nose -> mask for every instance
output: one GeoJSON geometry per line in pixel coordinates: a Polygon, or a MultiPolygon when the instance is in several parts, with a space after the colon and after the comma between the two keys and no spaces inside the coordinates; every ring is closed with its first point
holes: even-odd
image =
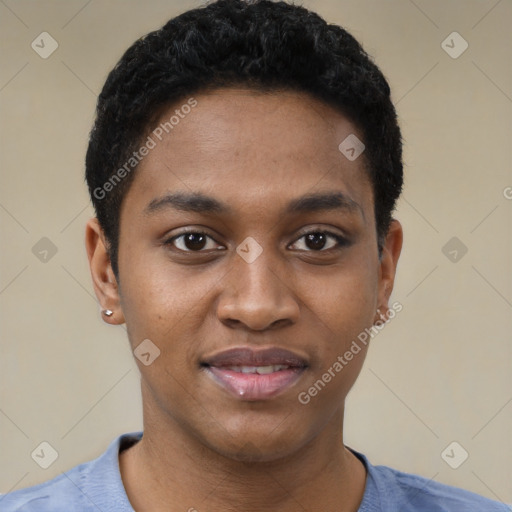
{"type": "Polygon", "coordinates": [[[293,284],[286,277],[287,273],[265,256],[266,250],[251,264],[236,255],[231,271],[224,278],[224,286],[217,305],[217,315],[222,322],[230,327],[241,327],[255,331],[267,330],[294,324],[298,321],[300,308],[293,292],[293,284]]]}

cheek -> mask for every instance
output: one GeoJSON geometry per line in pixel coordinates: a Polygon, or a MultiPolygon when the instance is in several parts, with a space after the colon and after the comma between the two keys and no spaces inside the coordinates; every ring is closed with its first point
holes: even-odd
{"type": "Polygon", "coordinates": [[[365,330],[372,326],[375,310],[374,287],[368,282],[360,280],[355,274],[336,278],[331,278],[323,293],[318,293],[317,299],[308,314],[314,315],[309,319],[312,328],[310,332],[315,332],[315,343],[310,345],[316,347],[311,363],[311,374],[299,391],[297,397],[300,403],[309,406],[320,418],[329,417],[339,407],[354,384],[362,368],[366,355],[370,338],[365,330]]]}
{"type": "Polygon", "coordinates": [[[309,296],[308,314],[313,315],[309,320],[316,336],[315,351],[310,379],[301,391],[305,392],[304,399],[310,399],[314,407],[319,409],[336,407],[347,394],[358,377],[364,362],[370,338],[366,331],[373,323],[377,301],[376,270],[360,258],[357,264],[350,265],[350,271],[340,271],[322,279],[319,287],[315,288],[315,294],[309,296]]]}
{"type": "Polygon", "coordinates": [[[121,277],[122,286],[121,295],[121,304],[125,317],[128,330],[132,335],[134,343],[139,337],[154,339],[155,343],[162,347],[172,338],[178,337],[180,332],[192,328],[191,323],[195,322],[201,307],[202,288],[191,284],[189,279],[168,265],[137,265],[125,266],[125,275],[121,277]]]}
{"type": "Polygon", "coordinates": [[[350,266],[350,271],[336,272],[329,276],[325,276],[316,288],[315,294],[310,299],[312,309],[319,319],[329,327],[330,333],[342,340],[347,340],[347,337],[357,335],[362,330],[372,324],[377,306],[378,292],[376,273],[369,265],[360,264],[350,266]]]}

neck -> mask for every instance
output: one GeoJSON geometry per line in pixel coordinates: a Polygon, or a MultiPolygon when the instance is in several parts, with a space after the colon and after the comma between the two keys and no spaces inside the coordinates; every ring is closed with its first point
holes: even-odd
{"type": "Polygon", "coordinates": [[[252,512],[270,509],[282,512],[294,512],[298,510],[322,510],[328,512],[356,512],[363,497],[366,475],[363,464],[344,446],[342,436],[343,414],[342,410],[335,414],[318,435],[293,453],[276,460],[237,460],[227,457],[204,445],[193,435],[183,429],[174,420],[154,421],[145,411],[144,434],[140,442],[120,454],[120,470],[127,494],[136,512],[156,511],[176,512],[181,511],[200,512],[241,510],[252,512]]]}

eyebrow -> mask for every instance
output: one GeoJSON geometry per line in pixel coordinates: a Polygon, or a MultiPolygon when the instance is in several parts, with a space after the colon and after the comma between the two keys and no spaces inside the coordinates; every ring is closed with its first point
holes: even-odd
{"type": "MultiPolygon", "coordinates": [[[[170,208],[179,211],[192,212],[204,214],[228,214],[233,213],[233,209],[226,204],[212,197],[199,192],[175,192],[152,200],[145,208],[143,213],[146,215],[152,215],[165,209],[170,208]]],[[[364,219],[364,213],[362,208],[359,204],[342,192],[323,192],[307,194],[291,201],[285,207],[284,214],[311,213],[335,210],[341,210],[351,213],[356,213],[359,209],[364,219]]]]}

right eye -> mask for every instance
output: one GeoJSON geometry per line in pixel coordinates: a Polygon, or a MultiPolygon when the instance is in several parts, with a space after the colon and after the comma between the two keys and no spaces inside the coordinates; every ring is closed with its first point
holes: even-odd
{"type": "MultiPolygon", "coordinates": [[[[165,241],[165,245],[169,245],[174,247],[183,252],[202,252],[215,249],[216,242],[207,233],[200,231],[194,231],[190,230],[174,236],[165,241]]],[[[216,248],[220,248],[223,246],[219,246],[216,248]]]]}

